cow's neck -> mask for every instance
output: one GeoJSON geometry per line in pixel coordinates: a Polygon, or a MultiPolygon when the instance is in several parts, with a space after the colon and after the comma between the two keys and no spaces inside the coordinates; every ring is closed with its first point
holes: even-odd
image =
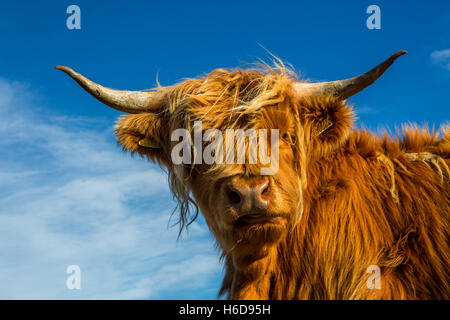
{"type": "MultiPolygon", "coordinates": [[[[268,249],[268,254],[263,258],[253,261],[244,267],[233,268],[232,280],[230,294],[229,298],[232,299],[257,300],[262,299],[270,299],[271,280],[277,259],[277,245],[273,245],[268,249]]],[[[232,257],[233,260],[243,258],[242,257],[237,257],[232,257]]],[[[235,265],[238,263],[232,263],[235,265]]]]}

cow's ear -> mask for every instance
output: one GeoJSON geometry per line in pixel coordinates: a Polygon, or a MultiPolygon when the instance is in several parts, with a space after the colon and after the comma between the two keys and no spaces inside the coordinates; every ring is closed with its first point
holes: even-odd
{"type": "Polygon", "coordinates": [[[351,107],[344,101],[329,97],[323,97],[307,98],[300,101],[300,116],[302,120],[308,145],[310,146],[309,153],[313,160],[320,158],[340,148],[347,139],[353,122],[354,116],[351,107]]]}
{"type": "Polygon", "coordinates": [[[167,166],[168,160],[166,150],[168,146],[166,136],[167,124],[167,120],[163,114],[145,113],[138,114],[132,114],[121,116],[118,120],[115,127],[115,132],[118,143],[122,146],[124,151],[128,151],[134,154],[136,153],[149,159],[156,162],[161,163],[167,166]]]}

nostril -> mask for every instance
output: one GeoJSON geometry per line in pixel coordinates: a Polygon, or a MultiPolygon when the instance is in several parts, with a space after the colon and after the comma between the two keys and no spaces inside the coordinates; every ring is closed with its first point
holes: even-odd
{"type": "Polygon", "coordinates": [[[271,194],[271,190],[269,182],[268,180],[262,182],[258,181],[244,181],[246,180],[235,183],[227,183],[225,189],[225,196],[230,206],[239,211],[240,214],[253,213],[263,210],[267,210],[271,194]]]}
{"type": "Polygon", "coordinates": [[[240,205],[242,200],[241,197],[241,196],[232,186],[228,186],[228,190],[227,191],[229,200],[231,205],[236,206],[240,205]]]}
{"type": "Polygon", "coordinates": [[[268,201],[270,197],[270,185],[267,181],[265,184],[263,184],[259,190],[260,190],[260,199],[263,201],[268,201]]]}
{"type": "Polygon", "coordinates": [[[261,193],[262,196],[265,197],[263,196],[268,196],[270,191],[270,188],[268,184],[267,184],[263,189],[261,193]]]}

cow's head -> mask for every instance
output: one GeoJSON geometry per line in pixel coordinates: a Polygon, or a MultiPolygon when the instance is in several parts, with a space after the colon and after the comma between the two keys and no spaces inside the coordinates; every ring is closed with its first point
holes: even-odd
{"type": "Polygon", "coordinates": [[[151,91],[120,91],[106,88],[94,83],[67,67],[56,67],[71,76],[88,92],[102,102],[118,110],[128,113],[120,118],[116,126],[116,135],[124,150],[139,154],[168,167],[170,187],[180,207],[180,222],[182,227],[190,222],[189,212],[190,204],[200,208],[223,251],[236,253],[235,265],[244,265],[264,255],[268,248],[299,222],[303,209],[303,192],[307,185],[306,169],[310,163],[338,149],[347,138],[352,122],[352,112],[345,100],[371,84],[401,55],[407,52],[401,51],[365,74],[350,79],[318,83],[298,82],[293,73],[280,64],[273,68],[249,70],[217,70],[204,77],[188,80],[170,87],[160,87],[151,91]],[[230,129],[236,130],[241,129],[246,133],[253,129],[258,138],[263,137],[258,133],[266,131],[266,139],[258,139],[256,161],[250,162],[251,153],[256,151],[248,143],[241,145],[230,133],[230,129]],[[192,143],[186,163],[180,163],[173,158],[179,154],[180,142],[186,138],[190,138],[192,143]],[[262,161],[258,150],[265,150],[272,160],[268,163],[262,161]],[[231,160],[227,162],[227,148],[231,144],[235,146],[231,160]],[[195,149],[196,132],[200,132],[200,149],[195,149]],[[207,161],[201,155],[212,155],[215,162],[207,161]],[[261,174],[264,168],[275,168],[271,173],[261,174]],[[213,157],[222,151],[222,162],[213,157]],[[239,155],[245,155],[244,162],[238,160],[239,155]],[[188,136],[183,138],[179,132],[187,132],[188,136]],[[219,132],[223,134],[221,140],[215,135],[219,132]]]}

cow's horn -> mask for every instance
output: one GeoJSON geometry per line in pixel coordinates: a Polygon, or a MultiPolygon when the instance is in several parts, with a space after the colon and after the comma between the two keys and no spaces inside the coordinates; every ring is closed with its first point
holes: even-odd
{"type": "Polygon", "coordinates": [[[66,73],[76,81],[77,81],[79,85],[94,97],[103,103],[117,110],[128,113],[133,113],[154,112],[159,111],[164,107],[165,99],[165,95],[159,91],[148,92],[142,91],[124,91],[107,88],[95,83],[68,67],[62,66],[55,66],[55,68],[66,73]]]}
{"type": "Polygon", "coordinates": [[[295,85],[295,89],[299,97],[312,96],[322,96],[331,95],[341,100],[344,100],[361,91],[376,81],[393,63],[397,58],[407,53],[407,51],[399,51],[391,56],[391,57],[366,73],[349,79],[326,82],[314,83],[307,83],[297,82],[295,85]]]}

